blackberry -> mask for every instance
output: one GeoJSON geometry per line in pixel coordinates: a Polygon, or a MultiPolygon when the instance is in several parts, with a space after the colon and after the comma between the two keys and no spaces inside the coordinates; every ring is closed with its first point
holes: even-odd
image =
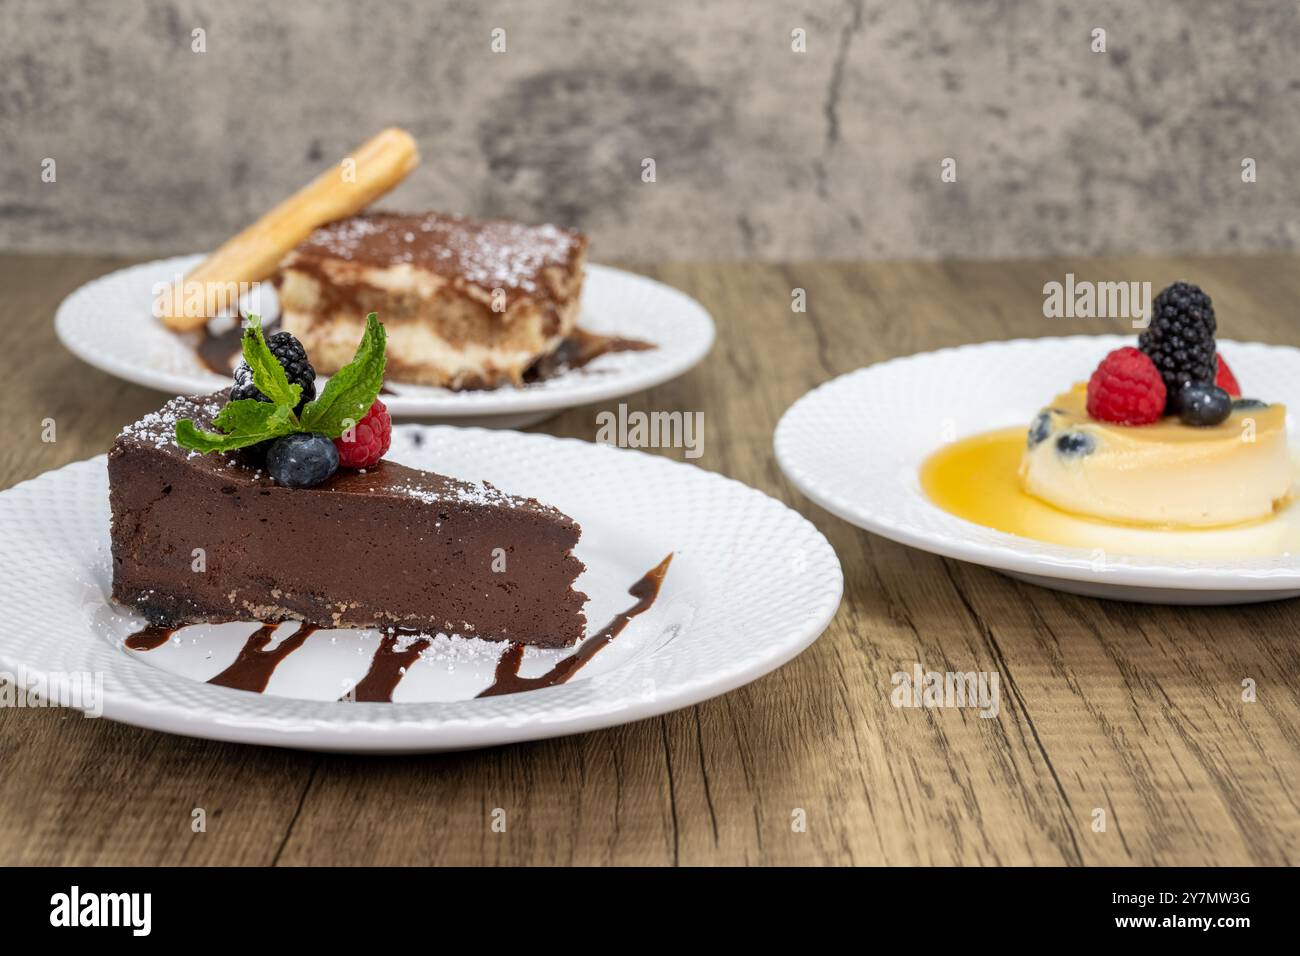
{"type": "Polygon", "coordinates": [[[1155,296],[1150,324],[1139,336],[1139,348],[1152,359],[1166,386],[1167,411],[1171,411],[1184,385],[1191,383],[1213,384],[1216,375],[1215,346],[1216,319],[1211,300],[1199,287],[1185,282],[1176,282],[1155,296]]]}
{"type": "MultiPolygon", "coordinates": [[[[303,407],[316,397],[315,379],[316,373],[307,358],[305,350],[299,341],[287,331],[279,331],[267,337],[266,341],[269,349],[284,369],[289,382],[301,386],[300,401],[294,410],[296,414],[301,414],[303,407]]],[[[252,372],[247,363],[241,360],[234,372],[236,384],[231,393],[231,400],[252,399],[264,402],[271,401],[254,386],[252,372]]]]}

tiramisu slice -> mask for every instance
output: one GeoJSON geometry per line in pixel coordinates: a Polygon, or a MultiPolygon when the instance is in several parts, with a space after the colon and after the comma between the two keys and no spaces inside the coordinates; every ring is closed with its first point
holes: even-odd
{"type": "Polygon", "coordinates": [[[504,221],[481,221],[433,213],[410,214],[368,213],[319,227],[283,261],[278,281],[282,327],[301,340],[318,371],[329,375],[349,360],[362,332],[364,315],[378,311],[388,334],[388,376],[391,380],[460,389],[520,385],[528,368],[552,354],[573,332],[578,315],[587,241],[582,234],[550,225],[530,226],[504,221]]]}

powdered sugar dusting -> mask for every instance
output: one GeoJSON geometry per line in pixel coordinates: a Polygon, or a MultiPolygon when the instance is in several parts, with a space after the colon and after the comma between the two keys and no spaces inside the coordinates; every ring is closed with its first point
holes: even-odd
{"type": "MultiPolygon", "coordinates": [[[[405,496],[430,506],[453,504],[464,506],[503,507],[559,515],[563,513],[533,499],[512,495],[485,481],[456,478],[418,470],[386,470],[380,468],[353,472],[340,471],[339,480],[324,487],[347,491],[405,496]]],[[[203,457],[202,453],[182,448],[175,440],[175,423],[184,418],[193,419],[199,428],[209,429],[228,398],[228,390],[204,396],[173,398],[157,411],[149,413],[123,429],[118,438],[119,443],[128,440],[170,452],[179,452],[189,458],[203,457]]],[[[227,453],[208,456],[212,467],[232,474],[239,473],[255,483],[273,482],[269,475],[250,461],[241,461],[227,453]]]]}
{"type": "Polygon", "coordinates": [[[522,501],[507,494],[485,482],[455,481],[440,489],[412,484],[393,485],[388,489],[403,494],[429,504],[452,502],[460,504],[495,505],[517,505],[522,501]]]}
{"type": "MultiPolygon", "coordinates": [[[[156,448],[179,447],[175,440],[175,428],[178,421],[186,418],[197,419],[201,427],[205,427],[219,412],[224,402],[224,393],[196,399],[180,397],[170,400],[159,410],[147,414],[137,421],[126,426],[119,435],[120,440],[131,439],[152,445],[156,448]]],[[[190,452],[192,457],[201,453],[190,452]]]]}
{"type": "Polygon", "coordinates": [[[580,234],[551,225],[532,226],[500,220],[475,220],[432,213],[413,215],[371,213],[340,220],[317,229],[298,249],[303,254],[324,256],[371,265],[386,266],[408,264],[462,280],[489,290],[497,288],[535,292],[541,289],[541,273],[548,267],[568,268],[583,244],[580,234]]]}

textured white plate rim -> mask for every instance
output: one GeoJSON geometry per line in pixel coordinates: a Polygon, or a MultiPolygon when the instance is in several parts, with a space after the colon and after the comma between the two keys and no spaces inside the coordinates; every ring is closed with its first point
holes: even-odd
{"type": "MultiPolygon", "coordinates": [[[[949,357],[974,357],[987,349],[1081,346],[1096,350],[1099,357],[1110,349],[1133,344],[1131,335],[1077,335],[1064,337],[1024,338],[962,345],[893,358],[849,372],[821,384],[795,401],[782,416],[774,433],[774,451],[781,470],[801,492],[825,510],[858,527],[921,550],[998,569],[1037,576],[1112,585],[1188,590],[1213,589],[1280,591],[1300,587],[1300,556],[1289,567],[1263,566],[1264,560],[1248,559],[1173,563],[1146,556],[1110,555],[1099,568],[1091,550],[1030,542],[1016,535],[984,529],[942,511],[917,492],[913,497],[948,526],[947,533],[914,526],[889,509],[889,496],[873,496],[870,500],[852,498],[829,488],[825,469],[798,450],[797,434],[816,416],[830,414],[862,414],[860,402],[836,404],[847,391],[887,368],[926,365],[949,357]],[[996,537],[996,546],[974,540],[965,529],[996,537]]],[[[1233,355],[1255,350],[1285,354],[1293,360],[1300,373],[1300,348],[1220,339],[1219,344],[1233,355]]],[[[1038,408],[1027,409],[1026,424],[1038,408]]]]}
{"type": "MultiPolygon", "coordinates": [[[[717,483],[745,500],[745,508],[758,516],[780,514],[800,531],[809,571],[826,576],[816,601],[783,623],[789,628],[764,650],[734,657],[732,665],[657,689],[652,699],[628,693],[626,686],[614,694],[602,694],[602,687],[625,675],[621,671],[518,695],[442,703],[335,703],[292,700],[207,685],[154,668],[113,650],[102,638],[88,632],[74,637],[86,641],[87,661],[110,666],[84,668],[104,671],[103,717],[155,730],[217,740],[330,751],[391,753],[453,750],[545,738],[608,727],[666,713],[731,691],[783,665],[814,643],[837,613],[843,589],[842,569],[832,547],[810,521],[772,497],[731,478],[640,451],[604,448],[576,439],[466,427],[403,425],[394,430],[448,431],[467,436],[509,436],[530,445],[575,450],[580,456],[592,453],[625,456],[651,472],[668,470],[692,476],[691,481],[717,483]],[[114,667],[142,668],[145,682],[182,682],[201,705],[196,707],[134,697],[113,681],[114,667]],[[513,714],[511,700],[525,698],[534,706],[531,713],[513,714]],[[237,713],[230,713],[231,694],[241,698],[237,713]],[[290,703],[300,716],[279,714],[290,703]],[[539,714],[534,707],[540,702],[547,704],[539,714]]],[[[14,655],[0,633],[0,670],[39,680],[60,669],[14,655]]],[[[104,469],[105,455],[64,466],[0,492],[1,497],[32,486],[54,474],[75,469],[104,469]]],[[[707,640],[709,636],[686,633],[676,640],[707,640]]],[[[655,651],[641,667],[654,661],[655,651]]]]}
{"type": "MultiPolygon", "coordinates": [[[[588,289],[592,283],[616,283],[655,297],[684,321],[690,333],[645,353],[619,353],[620,366],[600,370],[599,361],[590,366],[591,372],[579,371],[549,381],[545,387],[422,394],[394,394],[384,398],[395,416],[421,415],[453,418],[555,411],[632,394],[674,379],[698,364],[711,349],[716,333],[712,318],[699,302],[682,291],[648,277],[607,266],[587,264],[588,289]]],[[[94,346],[81,335],[77,324],[101,289],[140,274],[155,274],[159,280],[181,274],[204,257],[200,253],[144,262],[110,272],[80,286],[62,301],[55,313],[55,333],[66,348],[83,361],[112,376],[171,394],[201,394],[229,386],[228,378],[205,370],[188,373],[155,368],[94,346]]],[[[148,319],[149,302],[140,304],[140,321],[148,319]]],[[[623,333],[635,338],[639,330],[629,327],[623,333]]]]}

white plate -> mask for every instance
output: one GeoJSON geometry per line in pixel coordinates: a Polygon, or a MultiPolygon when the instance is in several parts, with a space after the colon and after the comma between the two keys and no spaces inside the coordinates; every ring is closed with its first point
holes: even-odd
{"type": "MultiPolygon", "coordinates": [[[[106,467],[103,456],[51,472],[0,493],[0,601],[8,616],[0,635],[0,671],[42,681],[53,674],[102,674],[105,717],[163,731],[231,741],[352,752],[424,752],[485,746],[592,730],[664,713],[734,689],[782,665],[814,641],[835,614],[843,588],[840,565],[828,542],[807,520],[770,497],[730,479],[648,454],[542,435],[448,427],[398,426],[391,457],[406,464],[479,480],[556,505],[582,523],[578,554],[588,567],[577,586],[591,597],[586,609],[591,633],[634,602],[626,589],[670,552],[675,554],[657,601],[565,685],[473,700],[489,683],[503,644],[442,638],[407,672],[390,703],[340,703],[336,700],[367,671],[379,637],[371,631],[319,631],[281,663],[264,695],[203,683],[230,664],[254,624],[187,628],[172,643],[147,652],[126,650],[121,641],[145,622],[107,601],[111,584],[106,467]]],[[[567,651],[529,651],[522,674],[539,674],[567,651]]],[[[297,627],[287,623],[276,639],[297,627]]]]}
{"type": "MultiPolygon", "coordinates": [[[[394,417],[422,416],[449,422],[497,427],[520,427],[543,419],[563,409],[632,394],[673,379],[699,363],[711,348],[715,332],[710,315],[696,300],[660,282],[609,267],[588,264],[578,325],[590,331],[639,339],[656,344],[655,350],[615,353],[600,357],[585,367],[523,388],[453,392],[445,389],[389,382],[384,401],[394,417]]],[[[149,262],[110,273],[77,289],[61,303],[55,318],[57,335],[66,347],[84,361],[116,377],[173,394],[206,394],[232,384],[230,379],[208,370],[195,356],[190,337],[168,331],[150,312],[157,283],[171,282],[203,257],[192,255],[149,262]]],[[[260,307],[270,317],[279,313],[271,286],[266,282],[260,307]]]]}
{"type": "MultiPolygon", "coordinates": [[[[1077,381],[1086,380],[1108,350],[1135,343],[1131,336],[1080,336],[977,344],[895,359],[840,376],[803,396],[783,415],[773,438],[780,468],[805,495],[832,513],[857,526],[920,549],[994,568],[1040,585],[1095,596],[1156,603],[1221,604],[1268,600],[1300,595],[1300,555],[1234,560],[1177,559],[1106,554],[1103,562],[1092,551],[1037,542],[970,523],[933,506],[920,487],[918,469],[924,459],[946,441],[1005,426],[1028,423],[1045,403],[1077,381]]],[[[1300,349],[1221,340],[1220,346],[1247,394],[1300,409],[1300,349]]],[[[1293,418],[1288,417],[1289,440],[1296,446],[1293,418]]]]}

